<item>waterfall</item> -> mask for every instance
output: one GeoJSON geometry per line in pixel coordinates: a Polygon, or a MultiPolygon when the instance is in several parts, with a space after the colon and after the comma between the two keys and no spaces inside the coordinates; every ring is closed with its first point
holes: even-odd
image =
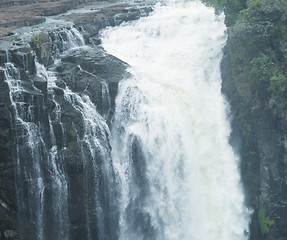
{"type": "MultiPolygon", "coordinates": [[[[12,131],[14,138],[14,153],[19,225],[19,239],[44,240],[97,240],[246,240],[250,237],[248,228],[250,213],[244,204],[244,198],[239,171],[239,158],[229,144],[230,129],[228,104],[221,92],[220,63],[223,54],[222,50],[226,42],[226,29],[223,15],[215,15],[214,10],[197,1],[175,1],[156,4],[151,14],[136,21],[124,23],[116,27],[109,27],[101,31],[102,46],[87,46],[82,35],[71,23],[51,18],[36,27],[28,27],[17,30],[25,44],[34,41],[34,48],[40,48],[34,54],[28,45],[11,47],[1,58],[5,59],[1,66],[5,81],[9,87],[12,131]],[[39,37],[46,43],[40,47],[39,37]]],[[[117,13],[112,22],[117,22],[117,13]]],[[[86,31],[85,39],[89,38],[86,31]]]]}
{"type": "Polygon", "coordinates": [[[40,119],[40,114],[46,114],[41,107],[36,110],[35,106],[41,106],[43,100],[41,97],[42,94],[36,89],[27,89],[21,80],[20,71],[15,67],[13,63],[7,62],[5,65],[5,80],[7,81],[10,91],[10,98],[13,108],[14,114],[13,123],[15,131],[16,155],[16,168],[18,205],[20,218],[28,224],[33,224],[35,233],[26,233],[38,239],[43,239],[43,222],[44,206],[45,204],[43,195],[45,190],[44,177],[43,169],[40,166],[48,156],[47,147],[43,138],[44,132],[42,119],[40,119]],[[32,162],[25,162],[25,160],[29,160],[32,162]],[[29,209],[28,211],[24,210],[27,208],[29,209]],[[30,93],[34,90],[33,94],[30,93]]]}
{"type": "Polygon", "coordinates": [[[102,45],[108,53],[116,56],[129,64],[131,76],[120,82],[112,131],[113,164],[117,174],[120,187],[120,232],[119,239],[125,240],[138,239],[176,240],[180,239],[205,240],[239,240],[248,239],[249,212],[245,205],[239,172],[239,160],[228,142],[231,130],[228,120],[228,105],[221,93],[220,63],[222,56],[222,49],[226,41],[226,29],[223,15],[215,15],[214,10],[194,0],[194,2],[177,2],[166,4],[157,4],[152,14],[137,21],[125,23],[120,26],[102,30],[102,45]]]}
{"type": "MultiPolygon", "coordinates": [[[[61,108],[55,99],[54,94],[55,83],[56,77],[54,73],[46,70],[44,66],[36,62],[37,75],[42,78],[48,83],[48,94],[55,106],[50,115],[47,109],[47,97],[34,85],[33,81],[25,81],[25,76],[21,76],[21,70],[10,61],[9,52],[7,52],[7,63],[5,63],[5,80],[8,84],[10,91],[10,98],[13,108],[13,126],[15,130],[16,158],[16,168],[18,208],[20,223],[21,239],[35,239],[40,240],[52,238],[64,240],[69,238],[68,201],[68,186],[64,162],[65,156],[61,154],[56,143],[55,131],[52,123],[51,116],[55,115],[54,121],[59,122],[62,127],[62,135],[64,135],[64,130],[61,120],[61,108]]],[[[76,47],[83,44],[83,39],[79,35],[77,30],[73,28],[63,28],[61,34],[57,35],[53,32],[54,36],[61,36],[63,39],[56,39],[55,45],[61,44],[61,48],[57,47],[62,52],[72,47],[76,47]]],[[[27,56],[24,54],[23,59],[24,64],[23,69],[29,75],[27,64],[27,56]]],[[[56,58],[61,53],[58,51],[54,56],[56,58]]]]}

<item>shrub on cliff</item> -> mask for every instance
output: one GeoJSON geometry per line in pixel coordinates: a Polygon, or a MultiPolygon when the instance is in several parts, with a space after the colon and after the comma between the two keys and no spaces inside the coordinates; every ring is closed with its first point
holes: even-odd
{"type": "Polygon", "coordinates": [[[256,0],[247,2],[238,0],[205,0],[217,7],[219,6],[224,10],[226,17],[226,22],[229,27],[228,51],[232,66],[233,79],[240,95],[245,97],[252,98],[260,102],[265,106],[270,106],[276,109],[287,109],[287,96],[286,92],[287,84],[287,0],[256,0]]]}
{"type": "Polygon", "coordinates": [[[286,107],[287,96],[286,91],[287,80],[285,76],[286,74],[287,50],[287,2],[284,0],[276,0],[272,1],[264,0],[256,0],[249,3],[248,8],[240,12],[240,23],[245,25],[245,36],[242,40],[242,46],[239,48],[246,53],[247,59],[249,61],[247,71],[249,77],[250,85],[256,97],[259,97],[261,101],[272,103],[271,106],[282,109],[286,107]]]}

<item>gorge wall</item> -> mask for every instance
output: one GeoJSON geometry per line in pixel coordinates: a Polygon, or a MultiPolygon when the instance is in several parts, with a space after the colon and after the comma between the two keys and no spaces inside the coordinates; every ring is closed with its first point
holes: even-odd
{"type": "Polygon", "coordinates": [[[286,66],[287,59],[286,50],[287,45],[286,24],[287,2],[278,0],[274,1],[257,0],[253,1],[226,1],[210,1],[210,3],[218,9],[224,9],[226,16],[226,23],[228,27],[228,40],[222,63],[222,91],[226,96],[231,106],[233,129],[233,133],[230,141],[241,156],[241,171],[246,197],[247,204],[254,210],[250,229],[251,233],[250,239],[278,239],[282,240],[287,238],[287,207],[286,203],[287,185],[287,147],[286,143],[287,125],[287,89],[286,66]]]}

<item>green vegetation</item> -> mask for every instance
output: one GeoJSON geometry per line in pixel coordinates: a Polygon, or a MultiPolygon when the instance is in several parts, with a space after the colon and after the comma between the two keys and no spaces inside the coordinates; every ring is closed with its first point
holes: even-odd
{"type": "Polygon", "coordinates": [[[269,227],[275,224],[275,221],[270,219],[267,216],[266,218],[266,213],[265,208],[260,208],[258,212],[258,219],[260,227],[261,233],[263,235],[267,234],[269,231],[269,227]]]}
{"type": "Polygon", "coordinates": [[[260,229],[261,234],[264,235],[268,233],[271,226],[275,224],[275,221],[271,219],[267,216],[266,215],[266,210],[263,203],[261,198],[260,197],[256,197],[255,200],[255,204],[256,208],[258,211],[258,221],[260,229]]]}
{"type": "MultiPolygon", "coordinates": [[[[260,185],[259,168],[263,164],[260,154],[256,154],[263,146],[258,143],[257,129],[253,129],[256,124],[255,120],[267,122],[263,117],[269,114],[275,114],[270,119],[286,116],[287,112],[287,0],[250,0],[246,1],[232,0],[203,0],[207,3],[213,6],[219,11],[224,11],[226,17],[225,22],[228,27],[228,35],[227,46],[222,68],[225,81],[223,85],[225,92],[231,100],[236,123],[242,137],[242,157],[244,160],[242,166],[242,178],[246,185],[246,189],[250,196],[255,194],[259,195],[261,191],[260,185]]],[[[271,226],[277,233],[279,230],[279,221],[277,227],[272,225],[276,224],[271,214],[275,212],[270,200],[271,196],[267,196],[265,204],[257,198],[255,204],[248,200],[251,205],[256,208],[256,215],[253,215],[251,226],[253,236],[252,239],[257,239],[269,233],[271,226]]],[[[264,188],[265,194],[272,194],[264,188]]],[[[271,129],[279,131],[277,126],[271,129]]]]}
{"type": "Polygon", "coordinates": [[[39,35],[35,35],[31,37],[31,41],[30,42],[31,46],[35,48],[35,47],[38,48],[39,48],[39,35]]]}
{"type": "Polygon", "coordinates": [[[14,202],[10,200],[7,200],[7,203],[11,206],[15,206],[14,202]]]}
{"type": "Polygon", "coordinates": [[[240,12],[240,19],[238,25],[244,26],[243,30],[247,33],[245,35],[242,39],[243,46],[241,48],[244,52],[248,65],[246,71],[248,75],[248,79],[250,83],[250,87],[255,97],[259,99],[264,105],[268,105],[282,110],[287,108],[287,93],[286,95],[287,87],[286,68],[287,56],[286,52],[287,42],[287,33],[286,28],[287,20],[285,16],[287,15],[287,5],[286,1],[278,0],[271,1],[263,0],[256,0],[249,3],[248,8],[240,12]]]}
{"type": "Polygon", "coordinates": [[[39,32],[41,33],[32,36],[30,41],[30,45],[36,53],[39,58],[40,58],[42,49],[41,47],[45,38],[46,37],[47,37],[45,33],[43,32],[39,32]]]}
{"type": "Polygon", "coordinates": [[[254,13],[255,12],[260,10],[260,4],[261,4],[260,0],[257,0],[250,2],[248,8],[246,8],[242,10],[239,12],[241,16],[241,20],[242,18],[242,17],[247,20],[249,20],[253,17],[252,16],[254,13]]]}
{"type": "Polygon", "coordinates": [[[34,42],[39,41],[39,35],[35,35],[31,37],[31,42],[34,42]]]}
{"type": "Polygon", "coordinates": [[[287,0],[256,0],[252,1],[240,0],[203,0],[207,3],[213,6],[218,10],[224,10],[226,17],[226,25],[229,26],[228,52],[232,70],[232,77],[235,85],[240,96],[249,98],[264,106],[281,110],[287,110],[287,20],[287,0]]]}
{"type": "Polygon", "coordinates": [[[71,228],[73,229],[85,229],[86,227],[86,225],[84,224],[78,224],[80,225],[76,225],[71,228]]]}
{"type": "Polygon", "coordinates": [[[37,35],[33,35],[31,38],[30,43],[34,45],[35,46],[39,47],[39,42],[41,35],[42,35],[46,34],[43,32],[41,32],[37,35]]]}
{"type": "Polygon", "coordinates": [[[19,36],[15,36],[14,39],[16,41],[21,41],[21,38],[19,36]]]}

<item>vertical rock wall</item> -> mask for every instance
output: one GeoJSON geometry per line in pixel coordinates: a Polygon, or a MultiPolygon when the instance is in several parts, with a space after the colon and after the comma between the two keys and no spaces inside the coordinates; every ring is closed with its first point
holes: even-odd
{"type": "MultiPolygon", "coordinates": [[[[287,238],[287,206],[286,202],[287,186],[287,150],[286,146],[287,130],[287,114],[286,109],[279,109],[270,105],[270,88],[258,95],[255,90],[251,88],[254,78],[250,78],[250,63],[254,53],[245,51],[246,43],[243,37],[248,34],[246,26],[237,24],[229,29],[229,35],[228,44],[225,49],[225,54],[222,63],[222,75],[223,79],[222,90],[231,104],[233,133],[231,138],[231,142],[241,157],[241,169],[242,179],[246,195],[246,201],[248,206],[253,209],[252,222],[250,227],[251,235],[251,240],[258,240],[262,239],[275,240],[282,240],[287,238]]],[[[259,92],[264,82],[256,88],[259,92]]]]}
{"type": "Polygon", "coordinates": [[[4,239],[5,236],[9,236],[14,235],[14,231],[17,232],[17,226],[16,207],[17,203],[16,198],[16,192],[14,180],[15,179],[14,172],[14,164],[12,154],[13,150],[13,131],[11,128],[11,117],[10,108],[9,89],[7,84],[4,80],[4,70],[2,69],[4,62],[6,58],[6,51],[1,51],[0,63],[1,67],[0,68],[0,119],[0,220],[0,239],[4,239]]]}

